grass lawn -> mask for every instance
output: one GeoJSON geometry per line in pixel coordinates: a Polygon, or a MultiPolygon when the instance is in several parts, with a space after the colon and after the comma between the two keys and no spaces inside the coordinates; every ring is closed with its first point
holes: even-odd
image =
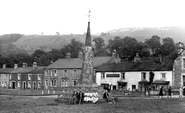
{"type": "Polygon", "coordinates": [[[178,98],[166,99],[168,98],[160,99],[155,99],[151,98],[147,99],[135,99],[134,97],[129,99],[121,99],[115,104],[104,103],[94,104],[73,105],[67,105],[55,102],[55,98],[47,98],[39,97],[41,98],[26,97],[22,97],[4,96],[0,96],[0,113],[185,113],[185,98],[178,98]]]}

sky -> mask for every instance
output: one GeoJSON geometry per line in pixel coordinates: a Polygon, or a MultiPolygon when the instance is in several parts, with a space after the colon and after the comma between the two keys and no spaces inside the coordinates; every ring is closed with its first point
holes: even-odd
{"type": "Polygon", "coordinates": [[[35,34],[54,35],[57,31],[61,34],[71,34],[69,33],[78,34],[83,34],[87,31],[88,13],[91,9],[91,19],[90,17],[91,25],[91,33],[94,34],[104,32],[115,29],[133,27],[154,27],[177,26],[185,27],[185,6],[184,8],[185,0],[0,0],[0,35],[5,34],[15,33],[19,33],[27,35],[35,34]]]}

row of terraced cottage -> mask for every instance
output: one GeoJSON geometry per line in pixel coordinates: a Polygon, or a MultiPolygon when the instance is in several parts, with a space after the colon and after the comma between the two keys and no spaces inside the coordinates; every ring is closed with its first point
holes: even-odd
{"type": "MultiPolygon", "coordinates": [[[[154,75],[154,78],[152,84],[154,90],[158,90],[162,86],[171,86],[175,89],[179,89],[181,86],[185,86],[185,53],[182,48],[179,48],[179,55],[174,61],[170,61],[166,62],[165,59],[159,58],[144,58],[140,58],[137,53],[135,57],[132,62],[126,59],[128,58],[121,58],[116,55],[116,51],[113,52],[112,56],[102,57],[94,57],[93,62],[95,77],[95,83],[105,87],[110,86],[111,90],[122,89],[128,89],[134,91],[134,90],[145,91],[148,85],[151,71],[154,75]]],[[[37,62],[34,62],[32,67],[28,67],[26,63],[23,63],[22,67],[18,67],[16,63],[13,68],[6,68],[6,65],[3,65],[2,69],[0,69],[0,88],[19,89],[56,89],[62,87],[66,87],[75,86],[78,84],[81,73],[82,63],[82,53],[80,53],[78,58],[70,58],[70,54],[67,54],[66,59],[60,59],[54,62],[46,67],[37,66],[37,62]]]]}

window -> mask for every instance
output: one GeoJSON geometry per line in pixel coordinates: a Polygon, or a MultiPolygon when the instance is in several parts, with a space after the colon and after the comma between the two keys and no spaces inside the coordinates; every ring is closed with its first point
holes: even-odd
{"type": "Polygon", "coordinates": [[[121,79],[125,79],[125,73],[122,73],[121,79]]]}
{"type": "Polygon", "coordinates": [[[7,86],[7,82],[6,81],[4,86],[6,87],[7,86]]]}
{"type": "Polygon", "coordinates": [[[46,86],[50,85],[48,84],[48,80],[46,78],[45,82],[45,86],[46,86]]]}
{"type": "Polygon", "coordinates": [[[104,79],[105,77],[105,73],[103,71],[101,74],[101,78],[104,79]]]}
{"type": "Polygon", "coordinates": [[[28,74],[28,80],[31,80],[31,74],[28,74]]]}
{"type": "Polygon", "coordinates": [[[68,84],[67,80],[61,80],[61,87],[67,87],[68,85],[68,84]]]}
{"type": "Polygon", "coordinates": [[[41,80],[41,75],[39,73],[38,78],[38,80],[41,80]]]}
{"type": "Polygon", "coordinates": [[[185,68],[185,58],[183,58],[183,68],[185,68]]]}
{"type": "Polygon", "coordinates": [[[12,74],[10,74],[9,78],[12,79],[12,74]]]}
{"type": "Polygon", "coordinates": [[[74,70],[74,76],[78,75],[77,74],[77,70],[74,70]]]}
{"type": "Polygon", "coordinates": [[[78,85],[77,84],[76,80],[74,80],[74,86],[78,85]]]}
{"type": "Polygon", "coordinates": [[[41,87],[41,82],[39,80],[38,85],[39,90],[41,87]]]}
{"type": "Polygon", "coordinates": [[[57,81],[58,80],[55,79],[51,80],[51,85],[52,87],[56,87],[57,85],[57,81]]]}
{"type": "Polygon", "coordinates": [[[20,88],[21,84],[21,82],[19,80],[18,83],[17,87],[20,88]]]}
{"type": "Polygon", "coordinates": [[[67,70],[64,70],[64,75],[67,76],[67,70]]]}
{"type": "Polygon", "coordinates": [[[57,70],[51,70],[51,76],[57,76],[57,70]]]}
{"type": "Polygon", "coordinates": [[[48,72],[50,71],[46,70],[45,71],[45,76],[48,76],[48,72]]]}
{"type": "Polygon", "coordinates": [[[161,77],[162,79],[166,79],[166,73],[161,73],[161,77]]]}
{"type": "Polygon", "coordinates": [[[18,80],[22,79],[21,78],[21,74],[18,74],[18,80]]]}
{"type": "Polygon", "coordinates": [[[146,72],[142,72],[141,77],[142,80],[146,80],[146,72]]]}
{"type": "Polygon", "coordinates": [[[5,79],[7,79],[7,74],[5,74],[5,79]]]}
{"type": "Polygon", "coordinates": [[[106,74],[106,77],[111,77],[116,78],[114,77],[119,78],[120,76],[120,74],[106,74]]]}
{"type": "Polygon", "coordinates": [[[28,88],[31,88],[31,81],[28,81],[28,88]]]}
{"type": "Polygon", "coordinates": [[[185,86],[185,75],[181,76],[183,77],[183,86],[185,86]]]}

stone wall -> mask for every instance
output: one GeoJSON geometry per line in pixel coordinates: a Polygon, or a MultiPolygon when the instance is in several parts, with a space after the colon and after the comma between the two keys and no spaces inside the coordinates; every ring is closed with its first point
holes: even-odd
{"type": "Polygon", "coordinates": [[[182,59],[181,61],[182,57],[183,56],[180,56],[176,58],[174,62],[173,71],[174,72],[173,81],[174,85],[173,83],[174,89],[179,89],[181,86],[181,80],[182,66],[182,59]]]}

